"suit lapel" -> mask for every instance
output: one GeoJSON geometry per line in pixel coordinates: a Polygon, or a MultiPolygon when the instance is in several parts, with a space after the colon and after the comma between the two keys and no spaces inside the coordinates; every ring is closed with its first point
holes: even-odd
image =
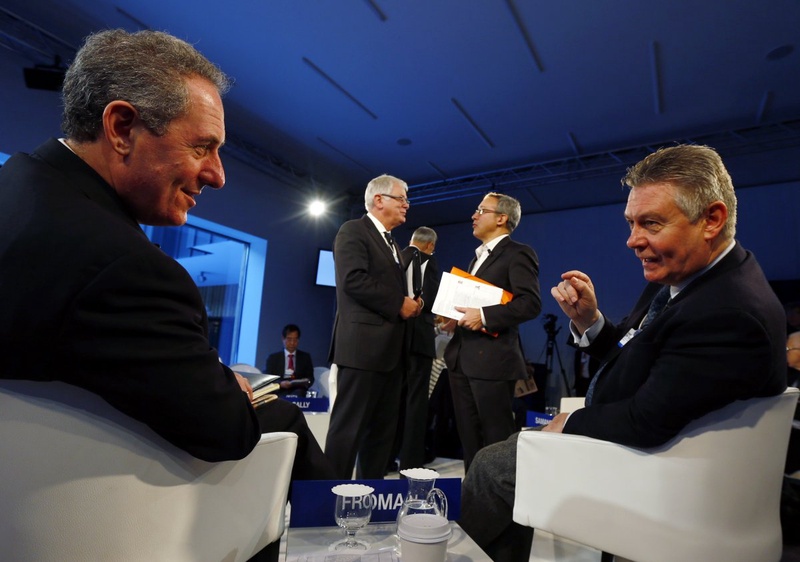
{"type": "Polygon", "coordinates": [[[375,225],[368,216],[364,215],[362,220],[369,236],[372,238],[374,243],[380,248],[380,252],[390,261],[392,265],[396,267],[398,265],[395,261],[394,256],[385,239],[382,233],[378,231],[375,225]]]}
{"type": "MultiPolygon", "coordinates": [[[[498,259],[510,241],[510,237],[506,236],[497,244],[484,261],[476,273],[476,276],[480,277],[482,273],[498,259]]],[[[470,269],[474,263],[473,259],[470,269]]]]}

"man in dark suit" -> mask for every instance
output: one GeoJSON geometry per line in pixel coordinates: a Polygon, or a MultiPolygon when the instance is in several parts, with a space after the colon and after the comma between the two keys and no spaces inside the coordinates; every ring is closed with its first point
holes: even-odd
{"type": "Polygon", "coordinates": [[[138,224],[182,225],[204,187],[221,188],[225,181],[219,150],[226,137],[221,96],[230,85],[226,76],[187,43],[161,32],[112,30],[90,36],[66,74],[63,94],[65,139],[50,139],[32,154],[15,154],[0,170],[0,219],[5,233],[0,242],[0,351],[5,359],[0,377],[43,381],[60,380],[92,391],[126,414],[146,424],[171,443],[198,458],[211,462],[244,458],[266,431],[289,430],[299,435],[295,477],[327,478],[329,465],[295,405],[276,400],[255,410],[251,404],[252,391],[245,379],[220,363],[217,351],[209,344],[206,311],[199,291],[184,268],[149,241],[138,224]]]}
{"type": "Polygon", "coordinates": [[[395,436],[404,363],[403,348],[407,319],[419,315],[422,307],[422,299],[409,298],[400,253],[390,234],[392,229],[404,223],[409,206],[406,183],[395,177],[383,175],[370,181],[365,191],[366,216],[343,223],[335,239],[334,248],[337,306],[329,360],[338,366],[336,397],[332,408],[325,449],[325,453],[334,465],[338,479],[350,479],[358,457],[357,478],[383,479],[395,436]]]}
{"type": "MultiPolygon", "coordinates": [[[[626,244],[633,250],[649,283],[628,317],[617,326],[599,312],[592,280],[580,271],[568,271],[550,292],[568,317],[576,345],[603,361],[588,390],[585,407],[570,414],[559,414],[543,431],[579,434],[643,449],[660,445],[677,435],[689,422],[734,401],[780,394],[786,388],[785,315],[754,256],[735,241],[736,201],[732,181],[717,153],[708,147],[683,145],[658,150],[630,169],[623,181],[631,188],[625,213],[631,232],[626,244]]],[[[480,452],[462,487],[462,527],[497,561],[527,560],[532,530],[512,523],[516,461],[516,436],[480,452]]],[[[527,467],[534,479],[536,467],[527,467]]]]}
{"type": "Polygon", "coordinates": [[[507,439],[516,429],[512,404],[517,380],[527,378],[526,365],[519,337],[519,325],[536,317],[541,309],[538,275],[538,257],[531,247],[513,240],[509,236],[519,223],[521,216],[520,204],[516,199],[504,194],[488,193],[472,216],[473,235],[482,242],[469,266],[470,273],[511,293],[513,297],[510,302],[481,308],[457,308],[463,315],[445,352],[459,435],[463,446],[465,470],[468,471],[475,454],[484,446],[507,439]]]}
{"type": "Polygon", "coordinates": [[[314,368],[310,354],[298,349],[301,332],[299,326],[292,324],[287,324],[282,331],[282,340],[284,344],[284,350],[268,355],[265,373],[281,376],[280,387],[276,394],[280,396],[291,395],[305,397],[308,389],[314,382],[314,368]]]}
{"type": "Polygon", "coordinates": [[[406,335],[408,354],[402,393],[405,399],[402,407],[396,442],[399,446],[399,469],[405,469],[422,467],[425,459],[425,432],[427,425],[428,403],[428,394],[433,360],[436,356],[435,343],[436,337],[434,315],[431,310],[438,291],[440,276],[438,265],[433,255],[438,235],[432,228],[420,227],[413,232],[409,246],[402,250],[402,256],[406,269],[409,290],[411,296],[421,296],[424,303],[421,314],[409,320],[406,335]],[[420,295],[412,294],[421,290],[420,295]]]}

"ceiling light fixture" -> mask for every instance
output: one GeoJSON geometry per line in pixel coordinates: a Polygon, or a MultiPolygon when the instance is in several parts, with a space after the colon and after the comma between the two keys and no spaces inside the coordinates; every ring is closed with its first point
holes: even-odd
{"type": "Polygon", "coordinates": [[[319,200],[314,200],[309,204],[308,209],[310,216],[318,217],[322,215],[326,212],[327,206],[323,201],[319,200]]]}

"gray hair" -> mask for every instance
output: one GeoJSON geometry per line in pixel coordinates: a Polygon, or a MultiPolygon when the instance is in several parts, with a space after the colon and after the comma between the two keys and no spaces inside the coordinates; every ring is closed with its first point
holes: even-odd
{"type": "Polygon", "coordinates": [[[187,111],[189,96],[185,79],[198,75],[214,84],[221,96],[232,86],[229,78],[188,43],[165,33],[147,30],[133,33],[118,29],[99,32],[89,36],[66,73],[62,94],[64,109],[62,127],[67,137],[78,142],[90,142],[97,139],[103,128],[102,116],[106,106],[116,100],[126,101],[134,106],[147,129],[157,136],[165,134],[171,121],[187,111]]]}
{"type": "Polygon", "coordinates": [[[692,145],[679,145],[659,149],[628,170],[621,182],[633,189],[639,186],[657,183],[668,183],[676,187],[675,203],[692,223],[698,221],[713,202],[721,201],[726,205],[728,212],[728,219],[721,232],[722,240],[731,240],[736,234],[737,200],[731,178],[717,152],[708,146],[692,145]]]}
{"type": "Polygon", "coordinates": [[[437,241],[437,234],[433,229],[428,227],[423,226],[417,228],[413,233],[411,238],[411,242],[417,242],[421,244],[426,244],[431,243],[435,244],[437,241]]]}
{"type": "Polygon", "coordinates": [[[494,192],[490,192],[485,196],[497,199],[497,205],[496,209],[497,213],[507,215],[507,221],[506,225],[510,234],[518,225],[521,219],[521,206],[518,200],[508,195],[498,193],[494,192]]]}
{"type": "Polygon", "coordinates": [[[365,207],[368,212],[374,207],[374,196],[380,194],[391,194],[392,191],[395,184],[399,184],[407,193],[408,187],[406,183],[398,178],[385,174],[384,174],[373,179],[369,182],[365,191],[365,207]]]}

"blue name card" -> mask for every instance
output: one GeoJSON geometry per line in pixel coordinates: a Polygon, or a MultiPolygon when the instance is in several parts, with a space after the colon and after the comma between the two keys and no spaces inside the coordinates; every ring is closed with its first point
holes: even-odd
{"type": "Polygon", "coordinates": [[[320,397],[310,398],[289,395],[281,397],[284,399],[291,402],[298,406],[301,410],[309,412],[328,412],[329,406],[329,398],[325,397],[320,397]]]}
{"type": "MultiPolygon", "coordinates": [[[[291,504],[290,527],[312,527],[335,526],[334,516],[336,501],[336,497],[331,490],[336,485],[346,483],[356,483],[365,484],[375,489],[373,496],[377,504],[372,513],[371,522],[394,522],[408,492],[408,481],[404,479],[386,479],[384,480],[297,480],[292,482],[290,499],[291,504]]],[[[460,517],[461,491],[461,478],[438,478],[434,485],[443,491],[448,501],[448,519],[455,520],[460,517]]]]}
{"type": "Polygon", "coordinates": [[[528,427],[544,426],[549,424],[552,420],[554,416],[545,413],[529,410],[526,415],[526,423],[528,427]]]}

